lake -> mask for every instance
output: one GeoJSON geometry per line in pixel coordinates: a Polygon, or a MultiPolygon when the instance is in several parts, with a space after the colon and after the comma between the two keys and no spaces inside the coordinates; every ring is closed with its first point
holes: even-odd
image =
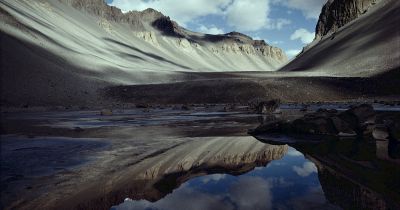
{"type": "MultiPolygon", "coordinates": [[[[143,109],[117,110],[110,116],[101,116],[98,111],[63,111],[24,113],[4,113],[2,117],[1,156],[1,209],[191,209],[393,209],[399,208],[400,192],[400,173],[399,160],[394,151],[397,147],[384,142],[354,139],[326,140],[317,144],[295,143],[289,145],[273,141],[267,136],[255,138],[247,134],[247,130],[256,127],[262,122],[277,118],[291,120],[303,115],[296,106],[283,106],[281,114],[264,116],[252,113],[245,107],[237,107],[233,110],[227,110],[222,106],[207,105],[192,107],[188,110],[183,110],[178,107],[143,109]]],[[[386,110],[381,112],[397,113],[396,109],[386,110]]]]}

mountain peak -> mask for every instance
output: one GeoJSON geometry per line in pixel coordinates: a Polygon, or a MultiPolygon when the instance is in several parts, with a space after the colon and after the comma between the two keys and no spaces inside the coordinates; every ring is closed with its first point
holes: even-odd
{"type": "Polygon", "coordinates": [[[225,35],[233,37],[238,37],[247,39],[252,40],[253,40],[252,37],[249,36],[239,32],[233,31],[231,32],[225,34],[225,35]]]}

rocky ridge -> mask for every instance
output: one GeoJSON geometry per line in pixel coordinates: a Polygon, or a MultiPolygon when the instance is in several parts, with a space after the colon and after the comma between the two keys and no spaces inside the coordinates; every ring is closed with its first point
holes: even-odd
{"type": "Polygon", "coordinates": [[[215,53],[228,53],[252,55],[257,55],[271,58],[283,63],[287,61],[287,57],[281,49],[267,44],[264,40],[254,40],[250,37],[244,34],[237,32],[231,32],[224,34],[215,35],[192,32],[182,27],[176,22],[169,17],[164,15],[160,12],[151,8],[141,11],[131,11],[124,13],[118,8],[108,5],[102,0],[60,0],[60,1],[77,9],[90,14],[104,19],[103,22],[110,21],[127,24],[131,30],[135,31],[136,36],[143,39],[147,42],[157,46],[160,35],[175,38],[177,38],[176,44],[185,48],[199,48],[199,46],[207,47],[215,53]]]}
{"type": "Polygon", "coordinates": [[[336,32],[337,30],[353,20],[354,20],[363,14],[365,14],[368,10],[380,0],[330,0],[323,6],[316,28],[316,40],[326,35],[336,32]]]}
{"type": "Polygon", "coordinates": [[[387,72],[395,71],[399,66],[398,59],[400,55],[398,50],[399,42],[399,15],[400,2],[395,0],[329,0],[322,10],[316,29],[316,35],[314,41],[304,48],[302,52],[294,59],[279,70],[286,71],[302,71],[306,70],[320,75],[335,76],[346,76],[369,77],[383,74],[387,72]]]}

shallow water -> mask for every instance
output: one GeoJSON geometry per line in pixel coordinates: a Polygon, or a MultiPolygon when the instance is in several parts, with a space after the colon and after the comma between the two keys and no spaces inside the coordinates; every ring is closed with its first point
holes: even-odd
{"type": "Polygon", "coordinates": [[[221,111],[223,107],[196,107],[186,111],[170,109],[141,109],[117,111],[111,116],[100,116],[98,111],[23,113],[25,114],[9,113],[2,116],[1,154],[1,209],[163,209],[362,209],[396,209],[399,205],[400,174],[399,159],[393,159],[387,142],[347,140],[328,141],[318,144],[284,144],[272,141],[270,137],[257,139],[247,134],[247,130],[273,118],[294,119],[304,114],[296,108],[282,107],[282,113],[274,116],[262,116],[251,113],[244,108],[229,112],[221,111]]]}

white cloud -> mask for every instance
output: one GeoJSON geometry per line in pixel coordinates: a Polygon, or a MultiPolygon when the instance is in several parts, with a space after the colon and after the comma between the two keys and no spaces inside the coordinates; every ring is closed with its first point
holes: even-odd
{"type": "Polygon", "coordinates": [[[291,23],[291,21],[287,19],[277,19],[276,22],[276,29],[280,30],[281,29],[286,25],[292,24],[291,23]]]}
{"type": "Polygon", "coordinates": [[[300,10],[307,19],[318,19],[320,13],[322,9],[322,6],[328,1],[326,0],[306,0],[308,1],[302,0],[273,0],[274,3],[278,3],[283,5],[291,9],[293,9],[300,10]]]}
{"type": "Polygon", "coordinates": [[[223,29],[218,28],[213,25],[210,27],[206,27],[208,26],[201,25],[198,29],[198,31],[203,33],[210,34],[224,34],[225,32],[224,33],[223,29]]]}
{"type": "MultiPolygon", "coordinates": [[[[215,0],[211,1],[207,0],[187,0],[183,1],[179,0],[114,0],[110,5],[118,7],[125,12],[133,10],[141,11],[150,8],[155,9],[170,17],[181,25],[185,27],[190,23],[194,22],[200,18],[210,15],[217,15],[224,19],[228,25],[238,31],[245,32],[256,31],[262,29],[281,29],[286,25],[292,24],[290,20],[282,18],[276,19],[272,19],[269,17],[270,11],[270,2],[274,0],[215,0]]],[[[220,32],[220,30],[214,26],[215,27],[205,26],[203,32],[209,31],[215,33],[220,32]]]]}
{"type": "Polygon", "coordinates": [[[292,169],[300,176],[303,177],[309,176],[310,174],[318,172],[317,171],[317,169],[315,165],[311,162],[305,162],[302,167],[295,166],[294,165],[292,169]]]}
{"type": "Polygon", "coordinates": [[[298,29],[292,34],[290,38],[291,40],[295,40],[299,39],[303,44],[307,44],[313,41],[314,37],[315,37],[315,33],[314,32],[310,32],[307,30],[303,28],[299,28],[301,29],[298,29]]]}
{"type": "Polygon", "coordinates": [[[250,0],[236,0],[227,8],[226,13],[227,23],[234,28],[239,31],[255,31],[266,27],[272,23],[268,17],[270,11],[269,4],[269,0],[256,0],[258,1],[250,0]]]}
{"type": "Polygon", "coordinates": [[[184,0],[186,1],[178,0],[119,0],[115,0],[109,5],[115,6],[119,8],[124,11],[136,10],[141,11],[148,8],[152,8],[157,10],[161,12],[165,15],[169,16],[180,24],[184,26],[191,21],[199,17],[215,14],[222,14],[223,10],[230,2],[230,0],[215,0],[211,1],[205,0],[184,0]]]}
{"type": "Polygon", "coordinates": [[[290,58],[295,56],[299,54],[301,51],[301,49],[291,49],[286,51],[286,55],[290,58]]]}

